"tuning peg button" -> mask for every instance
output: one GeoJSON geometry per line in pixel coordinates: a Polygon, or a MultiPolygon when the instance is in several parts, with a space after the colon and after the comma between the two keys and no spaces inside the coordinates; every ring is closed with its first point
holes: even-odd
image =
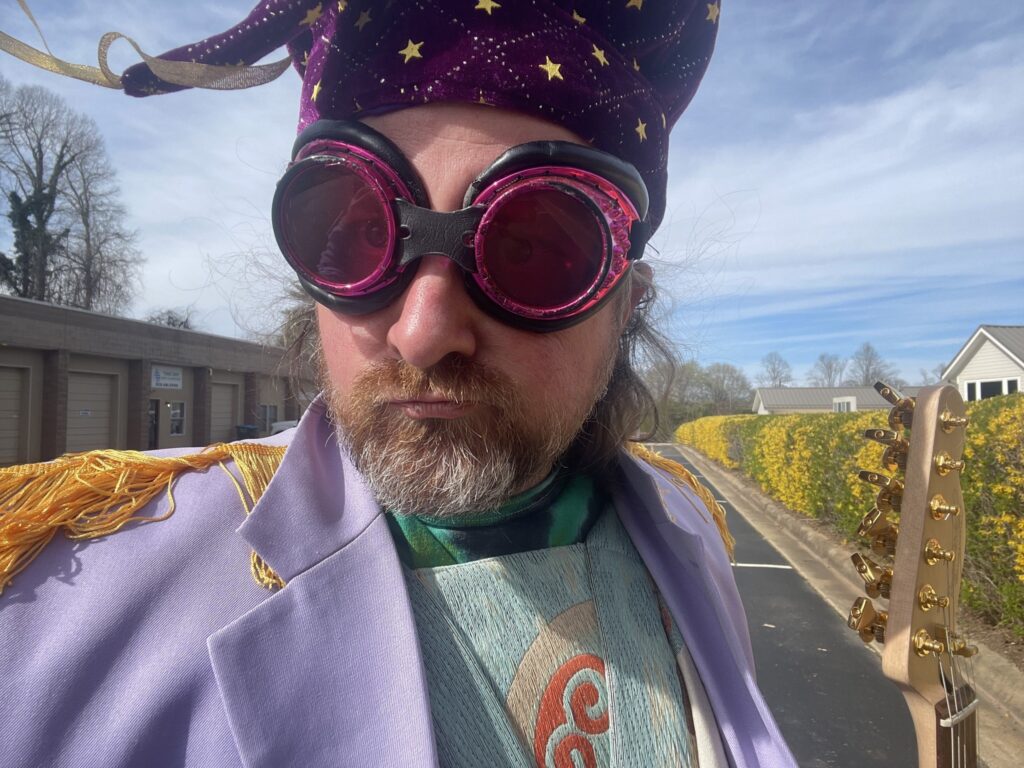
{"type": "Polygon", "coordinates": [[[856,552],[850,557],[858,573],[866,583],[865,592],[870,597],[880,597],[889,599],[893,572],[892,568],[883,567],[869,558],[856,552]]]}
{"type": "Polygon", "coordinates": [[[883,511],[875,507],[863,518],[857,530],[858,535],[868,540],[873,551],[890,557],[894,556],[899,531],[898,526],[887,517],[883,511]]]}
{"type": "Polygon", "coordinates": [[[868,470],[860,470],[858,474],[859,479],[863,481],[881,488],[876,498],[876,506],[884,512],[893,511],[897,513],[900,509],[902,500],[903,486],[902,482],[896,478],[887,476],[880,473],[868,470]]]}
{"type": "Polygon", "coordinates": [[[857,632],[862,640],[866,643],[877,641],[881,643],[885,643],[885,633],[888,615],[886,611],[877,610],[868,598],[858,598],[851,608],[848,618],[848,626],[857,632]]]}

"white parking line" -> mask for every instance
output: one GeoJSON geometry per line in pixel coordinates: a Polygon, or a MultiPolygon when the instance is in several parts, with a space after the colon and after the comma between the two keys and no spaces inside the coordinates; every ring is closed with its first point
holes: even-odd
{"type": "Polygon", "coordinates": [[[782,569],[791,570],[793,569],[791,565],[777,564],[764,564],[742,563],[734,563],[732,567],[777,569],[782,569]]]}

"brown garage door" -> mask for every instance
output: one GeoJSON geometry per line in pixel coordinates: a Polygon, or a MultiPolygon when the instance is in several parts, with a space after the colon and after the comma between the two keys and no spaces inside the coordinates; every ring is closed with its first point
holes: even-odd
{"type": "Polygon", "coordinates": [[[27,370],[22,368],[0,367],[0,466],[15,464],[25,461],[23,432],[27,421],[27,414],[23,413],[27,370]]]}
{"type": "Polygon", "coordinates": [[[236,430],[237,396],[238,386],[231,384],[216,384],[212,384],[211,400],[211,442],[218,442],[236,440],[236,430]]]}
{"type": "Polygon", "coordinates": [[[104,374],[70,372],[68,379],[68,408],[67,451],[72,452],[115,447],[114,430],[115,413],[114,408],[115,376],[104,374]]]}

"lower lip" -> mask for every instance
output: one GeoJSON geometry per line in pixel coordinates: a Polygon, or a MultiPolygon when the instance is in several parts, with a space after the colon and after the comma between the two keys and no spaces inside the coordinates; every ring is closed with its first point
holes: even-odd
{"type": "Polygon", "coordinates": [[[400,409],[407,417],[418,420],[427,419],[453,419],[462,417],[471,411],[473,407],[473,403],[458,403],[446,401],[436,402],[406,402],[391,403],[392,405],[400,409]]]}

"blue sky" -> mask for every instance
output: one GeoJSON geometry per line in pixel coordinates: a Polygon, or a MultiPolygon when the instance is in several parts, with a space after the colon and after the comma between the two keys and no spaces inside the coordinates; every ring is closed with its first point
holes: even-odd
{"type": "MultiPolygon", "coordinates": [[[[913,383],[922,369],[949,361],[979,323],[1024,324],[1024,13],[1021,3],[918,0],[912,3],[725,0],[717,50],[702,89],[673,132],[668,214],[655,242],[668,330],[700,363],[730,362],[754,376],[765,353],[776,350],[791,363],[799,379],[821,351],[846,355],[868,340],[913,383]]],[[[143,315],[153,307],[193,305],[204,329],[239,336],[265,327],[274,313],[266,311],[286,276],[270,231],[268,213],[274,183],[285,166],[294,128],[299,83],[292,73],[253,92],[190,93],[140,100],[50,75],[12,60],[0,58],[0,71],[12,84],[39,83],[59,92],[101,125],[148,261],[133,315],[143,315]]],[[[248,11],[249,3],[183,4],[151,0],[95,2],[36,0],[31,5],[55,53],[75,62],[94,63],[99,35],[114,29],[130,35],[152,54],[229,27],[248,11]]],[[[38,40],[13,0],[0,0],[0,29],[28,42],[38,40]]],[[[117,71],[135,61],[128,46],[120,42],[112,57],[117,71]]]]}

